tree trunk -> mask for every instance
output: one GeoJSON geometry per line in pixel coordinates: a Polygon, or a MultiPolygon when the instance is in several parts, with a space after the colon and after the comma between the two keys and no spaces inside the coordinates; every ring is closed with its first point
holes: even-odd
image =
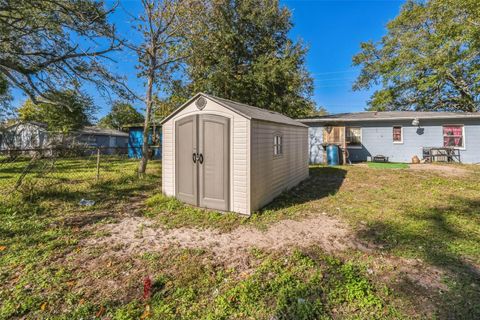
{"type": "MultiPolygon", "coordinates": [[[[145,96],[146,107],[145,118],[143,134],[142,157],[139,164],[138,169],[138,174],[145,174],[148,161],[148,140],[150,120],[153,101],[152,100],[152,96],[154,76],[154,70],[152,67],[148,77],[146,97],[145,96]]],[[[151,66],[153,66],[155,62],[154,59],[151,59],[151,66]]]]}

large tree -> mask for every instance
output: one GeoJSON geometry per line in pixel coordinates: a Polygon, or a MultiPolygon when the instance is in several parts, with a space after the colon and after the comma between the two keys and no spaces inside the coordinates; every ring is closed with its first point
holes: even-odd
{"type": "Polygon", "coordinates": [[[112,107],[110,112],[104,117],[99,120],[98,125],[101,127],[110,128],[118,130],[125,130],[125,126],[129,124],[142,123],[144,122],[144,118],[142,114],[137,111],[132,105],[126,102],[115,101],[112,107]]]}
{"type": "Polygon", "coordinates": [[[361,52],[353,58],[354,65],[363,67],[354,87],[355,90],[367,89],[377,86],[381,87],[374,92],[369,104],[371,110],[438,110],[461,111],[480,111],[480,0],[444,0],[416,1],[409,0],[402,8],[398,16],[387,25],[387,34],[378,42],[361,43],[361,52]]]}
{"type": "Polygon", "coordinates": [[[145,84],[146,90],[144,98],[145,107],[142,154],[138,169],[138,173],[145,173],[148,160],[148,136],[150,131],[151,117],[154,104],[155,93],[163,92],[165,83],[169,81],[180,63],[185,56],[185,50],[182,49],[181,40],[188,29],[189,19],[188,15],[196,11],[194,7],[197,1],[167,0],[141,0],[143,12],[134,23],[135,28],[138,32],[141,39],[139,43],[127,43],[127,47],[133,50],[138,55],[138,61],[139,77],[145,79],[145,84]]]}
{"type": "Polygon", "coordinates": [[[48,102],[61,105],[62,101],[49,101],[53,96],[45,93],[68,89],[77,90],[81,84],[86,81],[94,84],[100,92],[108,92],[112,87],[122,94],[125,88],[117,77],[112,76],[102,64],[110,59],[107,54],[112,51],[120,49],[121,43],[116,37],[114,27],[106,20],[111,10],[106,9],[103,1],[91,0],[0,0],[0,82],[4,79],[8,81],[8,86],[20,89],[34,102],[48,102]]]}
{"type": "Polygon", "coordinates": [[[51,104],[47,103],[42,103],[34,104],[31,100],[27,100],[18,110],[19,120],[26,121],[35,121],[47,124],[47,129],[52,132],[57,132],[66,133],[80,129],[86,125],[90,125],[93,120],[96,109],[91,98],[86,95],[80,95],[75,91],[71,90],[67,90],[62,92],[50,92],[45,93],[45,97],[50,101],[64,101],[53,109],[51,104]]]}
{"type": "Polygon", "coordinates": [[[305,66],[306,47],[301,43],[291,40],[288,35],[292,27],[291,12],[276,0],[214,0],[206,3],[195,20],[196,24],[186,39],[188,56],[186,60],[187,83],[190,94],[201,91],[259,107],[276,111],[295,117],[307,115],[314,107],[311,97],[313,92],[313,82],[305,66]]]}

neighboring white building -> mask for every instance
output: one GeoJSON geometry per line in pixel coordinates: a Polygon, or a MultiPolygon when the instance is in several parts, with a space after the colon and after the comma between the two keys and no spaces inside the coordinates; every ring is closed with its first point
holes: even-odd
{"type": "Polygon", "coordinates": [[[47,127],[45,124],[37,122],[18,122],[18,123],[11,125],[0,131],[0,150],[23,149],[21,150],[30,149],[39,149],[47,147],[48,143],[48,136],[47,127]]]}
{"type": "Polygon", "coordinates": [[[64,144],[77,145],[81,145],[90,147],[113,148],[125,148],[124,153],[127,153],[128,141],[128,134],[117,130],[100,128],[95,126],[87,126],[77,131],[67,134],[52,133],[47,131],[47,125],[37,122],[19,122],[4,129],[0,133],[0,150],[15,150],[38,149],[43,149],[64,144]]]}
{"type": "Polygon", "coordinates": [[[281,114],[205,94],[200,92],[162,121],[163,138],[162,171],[162,191],[169,196],[174,196],[180,200],[196,206],[226,211],[232,211],[248,215],[266,205],[283,192],[295,186],[308,177],[308,127],[303,124],[281,114]]]}

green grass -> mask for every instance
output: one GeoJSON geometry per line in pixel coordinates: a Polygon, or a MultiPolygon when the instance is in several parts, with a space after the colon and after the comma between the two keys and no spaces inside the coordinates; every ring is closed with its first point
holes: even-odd
{"type": "Polygon", "coordinates": [[[409,165],[405,163],[386,163],[372,162],[368,162],[368,166],[369,168],[382,169],[405,169],[409,168],[409,165]]]}
{"type": "MultiPolygon", "coordinates": [[[[298,187],[283,194],[272,203],[249,218],[194,208],[160,194],[160,164],[152,161],[149,174],[142,178],[135,176],[136,161],[116,160],[103,163],[99,182],[95,181],[95,163],[88,159],[59,161],[50,175],[42,176],[40,167],[29,176],[26,183],[18,192],[5,194],[0,203],[0,318],[83,319],[101,318],[122,319],[137,319],[141,317],[155,319],[324,319],[331,318],[372,319],[422,317],[476,319],[480,317],[480,296],[478,268],[480,264],[480,168],[476,166],[456,166],[469,171],[462,176],[407,170],[390,170],[358,166],[334,167],[313,166],[310,170],[310,178],[298,187]],[[111,248],[101,248],[91,251],[84,247],[83,241],[103,236],[94,232],[95,225],[114,221],[122,215],[143,214],[168,228],[184,227],[213,228],[225,233],[242,225],[264,229],[273,223],[286,219],[296,219],[326,213],[349,223],[358,237],[377,247],[370,255],[355,251],[344,254],[327,254],[317,247],[295,248],[285,251],[262,251],[253,249],[241,259],[240,266],[213,260],[211,250],[183,250],[173,247],[157,252],[145,252],[139,255],[127,254],[114,255],[111,248]],[[395,258],[416,258],[447,273],[443,280],[449,290],[442,292],[430,292],[414,283],[393,281],[367,272],[376,257],[384,255],[395,258]],[[142,299],[143,280],[147,275],[154,279],[152,296],[148,302],[142,299]],[[422,299],[434,300],[434,309],[424,314],[422,299]],[[79,207],[78,202],[82,198],[96,200],[94,207],[79,207]],[[38,187],[29,188],[28,180],[38,187]],[[113,290],[121,283],[121,291],[113,290]]],[[[4,191],[10,188],[27,162],[0,167],[0,188],[4,191]]]]}
{"type": "Polygon", "coordinates": [[[449,285],[449,293],[441,293],[436,314],[439,318],[448,317],[473,319],[480,317],[480,304],[472,302],[480,300],[480,289],[478,285],[480,278],[480,166],[454,166],[465,169],[467,173],[460,176],[427,171],[399,170],[375,169],[359,166],[333,167],[311,167],[309,179],[296,188],[283,194],[272,203],[249,219],[241,218],[235,219],[230,216],[185,206],[174,199],[158,196],[152,197],[148,215],[172,227],[192,226],[216,228],[221,231],[228,231],[240,225],[249,225],[263,229],[272,223],[288,218],[295,219],[324,212],[349,222],[359,238],[378,247],[379,252],[411,259],[419,259],[427,264],[444,271],[448,275],[442,280],[449,285]]]}
{"type": "MultiPolygon", "coordinates": [[[[28,318],[45,318],[48,310],[53,311],[52,315],[62,318],[60,306],[81,310],[86,309],[90,302],[79,304],[82,298],[81,294],[72,293],[68,282],[75,277],[75,269],[65,267],[61,260],[76,250],[80,241],[92,235],[85,227],[110,220],[123,209],[127,207],[132,198],[144,195],[149,192],[159,191],[159,163],[151,162],[148,176],[142,179],[137,178],[134,172],[138,162],[115,159],[102,164],[101,180],[95,182],[96,170],[89,160],[60,160],[55,163],[55,170],[43,177],[39,167],[31,173],[17,192],[12,192],[12,185],[17,181],[18,175],[29,161],[18,161],[0,167],[0,187],[3,193],[0,199],[0,281],[0,319],[29,315],[28,318]],[[83,198],[95,200],[97,204],[87,208],[79,207],[78,201],[83,198]]],[[[40,162],[37,166],[43,166],[46,162],[40,162]]]]}
{"type": "Polygon", "coordinates": [[[352,317],[354,311],[357,318],[375,314],[379,317],[396,314],[396,310],[385,306],[383,296],[388,295],[386,291],[375,287],[365,275],[365,271],[350,263],[344,263],[323,253],[316,247],[307,252],[297,251],[287,255],[267,254],[257,250],[253,255],[259,260],[254,263],[254,271],[248,274],[242,274],[233,269],[227,269],[208,263],[202,262],[203,254],[185,250],[178,256],[170,257],[166,267],[164,259],[153,260],[152,265],[159,272],[154,283],[158,289],[154,294],[150,302],[152,317],[160,319],[273,319],[327,319],[334,315],[338,317],[352,317]],[[191,260],[188,264],[181,263],[186,259],[191,260]],[[171,269],[177,270],[172,275],[171,269]]]}

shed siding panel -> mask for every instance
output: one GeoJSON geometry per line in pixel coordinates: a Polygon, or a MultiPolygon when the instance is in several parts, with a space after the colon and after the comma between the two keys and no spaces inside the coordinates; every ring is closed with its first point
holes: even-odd
{"type": "Polygon", "coordinates": [[[248,120],[237,115],[233,120],[233,139],[232,154],[233,152],[232,160],[233,168],[231,186],[233,190],[233,211],[248,214],[250,214],[247,201],[248,188],[247,177],[248,160],[247,162],[248,137],[249,133],[247,124],[248,120]]]}
{"type": "MultiPolygon", "coordinates": [[[[420,128],[416,126],[412,126],[411,121],[392,121],[364,122],[359,121],[346,125],[362,127],[362,148],[349,148],[350,161],[366,161],[369,156],[380,155],[388,156],[390,161],[395,162],[411,162],[412,157],[415,155],[422,158],[422,147],[443,147],[443,125],[454,124],[464,125],[465,138],[465,149],[460,151],[462,163],[476,163],[480,162],[480,120],[465,119],[437,120],[426,120],[422,119],[420,122],[420,128]],[[396,125],[401,125],[403,129],[403,143],[393,143],[392,129],[396,125]]],[[[309,139],[309,148],[310,158],[312,163],[320,163],[324,160],[316,154],[321,147],[321,132],[323,129],[322,125],[311,124],[309,139]]]]}
{"type": "Polygon", "coordinates": [[[252,129],[251,152],[251,197],[252,211],[259,209],[270,202],[277,196],[284,191],[293,187],[308,177],[308,129],[306,128],[272,123],[255,120],[251,122],[252,129]],[[273,138],[276,133],[280,133],[283,138],[283,155],[276,157],[273,154],[273,138]]]}
{"type": "Polygon", "coordinates": [[[175,194],[174,179],[175,175],[174,166],[174,150],[175,150],[173,142],[174,138],[174,134],[173,121],[167,121],[162,127],[162,150],[163,148],[162,157],[162,183],[163,181],[162,189],[163,193],[168,196],[174,196],[175,194]]]}

